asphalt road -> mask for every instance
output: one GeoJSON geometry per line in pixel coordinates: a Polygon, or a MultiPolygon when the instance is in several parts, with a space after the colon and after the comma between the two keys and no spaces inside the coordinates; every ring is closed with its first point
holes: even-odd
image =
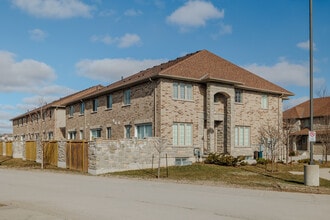
{"type": "Polygon", "coordinates": [[[288,193],[209,186],[172,183],[165,181],[148,181],[103,177],[36,171],[30,171],[7,169],[0,169],[0,219],[21,220],[31,219],[35,220],[90,219],[100,220],[105,219],[132,219],[136,220],[163,219],[197,219],[252,220],[265,219],[269,220],[292,219],[306,220],[315,219],[319,220],[330,219],[330,195],[323,195],[292,193],[288,193]]]}

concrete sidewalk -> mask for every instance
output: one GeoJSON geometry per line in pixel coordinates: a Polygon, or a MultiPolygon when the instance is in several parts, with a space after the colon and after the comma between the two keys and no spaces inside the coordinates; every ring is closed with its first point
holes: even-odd
{"type": "MultiPolygon", "coordinates": [[[[319,171],[319,177],[323,179],[329,180],[330,182],[330,168],[320,168],[319,171]]],[[[298,175],[304,175],[304,172],[290,171],[291,174],[298,175]]]]}
{"type": "Polygon", "coordinates": [[[320,168],[319,173],[320,178],[327,179],[325,180],[330,180],[330,168],[320,168]]]}

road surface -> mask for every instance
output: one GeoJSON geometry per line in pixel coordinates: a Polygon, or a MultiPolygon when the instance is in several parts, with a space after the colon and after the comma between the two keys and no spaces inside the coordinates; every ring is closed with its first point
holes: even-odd
{"type": "Polygon", "coordinates": [[[109,219],[132,219],[136,220],[163,219],[187,219],[191,220],[198,219],[249,220],[268,220],[293,219],[306,220],[315,219],[319,220],[330,219],[330,195],[273,192],[267,191],[230,188],[215,186],[181,184],[164,181],[147,181],[108,177],[90,176],[42,171],[33,171],[6,169],[0,169],[0,220],[25,220],[29,219],[37,220],[92,219],[96,220],[109,219]]]}

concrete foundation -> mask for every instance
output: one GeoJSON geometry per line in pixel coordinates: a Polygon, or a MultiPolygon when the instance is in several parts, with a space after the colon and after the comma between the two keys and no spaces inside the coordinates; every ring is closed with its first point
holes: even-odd
{"type": "Polygon", "coordinates": [[[305,165],[304,168],[304,184],[307,186],[319,186],[319,165],[305,165]]]}

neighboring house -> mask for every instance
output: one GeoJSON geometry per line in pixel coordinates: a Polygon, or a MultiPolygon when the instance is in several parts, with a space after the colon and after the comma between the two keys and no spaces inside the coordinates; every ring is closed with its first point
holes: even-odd
{"type": "Polygon", "coordinates": [[[91,140],[95,138],[99,138],[116,140],[126,138],[135,138],[140,139],[148,137],[159,137],[166,138],[171,145],[176,148],[189,149],[200,149],[203,154],[211,152],[228,153],[235,156],[242,155],[252,156],[255,150],[259,150],[260,144],[259,131],[261,127],[270,124],[282,129],[282,100],[294,94],[206,50],[202,50],[139,72],[81,98],[73,99],[67,103],[66,112],[66,134],[68,139],[82,139],[91,140]]]}
{"type": "MultiPolygon", "coordinates": [[[[308,138],[309,134],[310,126],[310,100],[307,101],[287,110],[283,112],[283,119],[287,126],[292,128],[290,137],[291,151],[308,151],[310,150],[308,138]]],[[[313,130],[316,131],[316,142],[314,145],[314,153],[318,155],[324,155],[326,151],[330,155],[330,149],[329,145],[330,137],[330,97],[324,97],[320,98],[315,98],[313,101],[313,130]]]]}
{"type": "Polygon", "coordinates": [[[41,103],[41,106],[33,110],[27,112],[16,117],[11,119],[13,127],[13,136],[15,140],[35,140],[39,139],[44,140],[60,140],[65,139],[66,129],[66,106],[69,101],[75,100],[90,94],[96,92],[102,88],[102,86],[98,85],[79,92],[73,94],[52,102],[48,104],[41,103]]]}

